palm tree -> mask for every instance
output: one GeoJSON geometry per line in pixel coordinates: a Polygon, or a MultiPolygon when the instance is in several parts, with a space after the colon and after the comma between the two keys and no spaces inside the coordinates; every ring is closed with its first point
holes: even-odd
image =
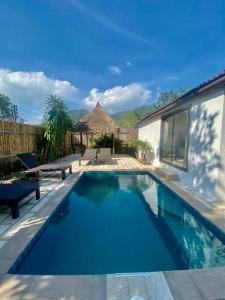
{"type": "Polygon", "coordinates": [[[64,103],[60,98],[55,95],[47,95],[45,115],[43,123],[44,131],[44,136],[47,140],[46,155],[48,156],[48,160],[53,160],[58,158],[63,155],[64,143],[65,136],[67,132],[72,126],[72,121],[70,117],[69,113],[64,103]]]}

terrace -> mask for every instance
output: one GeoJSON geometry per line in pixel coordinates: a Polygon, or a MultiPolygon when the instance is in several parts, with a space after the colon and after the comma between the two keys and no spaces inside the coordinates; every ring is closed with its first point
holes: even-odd
{"type": "Polygon", "coordinates": [[[79,157],[75,155],[68,155],[59,161],[72,163],[73,169],[73,174],[68,175],[64,182],[57,178],[47,178],[41,180],[41,198],[39,202],[32,195],[24,199],[21,209],[21,214],[19,218],[15,220],[12,219],[7,208],[1,211],[0,216],[0,270],[1,274],[0,279],[0,292],[2,299],[97,299],[99,300],[108,299],[112,300],[117,299],[143,299],[147,300],[154,299],[222,299],[225,291],[224,267],[207,269],[194,270],[145,273],[121,274],[91,275],[86,276],[76,275],[59,276],[49,275],[15,275],[7,274],[8,269],[10,268],[22,251],[26,248],[42,227],[56,208],[63,200],[65,196],[84,171],[98,171],[102,170],[106,171],[125,170],[148,171],[158,177],[166,185],[196,209],[204,216],[211,219],[211,222],[225,232],[225,224],[223,216],[224,209],[208,203],[206,204],[198,197],[194,194],[184,189],[176,183],[159,176],[151,166],[141,164],[138,160],[126,155],[115,155],[111,164],[99,164],[91,165],[84,162],[79,166],[78,161],[79,157]]]}
{"type": "MultiPolygon", "coordinates": [[[[97,104],[93,112],[89,113],[72,126],[68,114],[61,100],[54,96],[50,96],[47,101],[50,108],[46,117],[49,126],[20,125],[14,122],[1,121],[0,169],[3,175],[8,172],[9,176],[36,177],[27,179],[37,182],[40,186],[40,200],[36,200],[34,192],[19,202],[20,217],[13,219],[10,210],[7,206],[0,205],[0,294],[3,299],[71,299],[111,300],[192,299],[223,299],[225,294],[225,260],[224,249],[225,239],[224,202],[206,195],[200,193],[189,184],[185,184],[184,177],[188,177],[188,167],[192,166],[188,161],[188,127],[186,123],[184,132],[177,132],[176,136],[172,136],[171,150],[175,149],[179,137],[186,138],[176,155],[168,154],[171,159],[177,157],[185,151],[185,169],[174,163],[168,168],[158,160],[160,146],[155,141],[160,142],[158,119],[156,125],[150,120],[151,132],[159,132],[150,136],[150,143],[145,140],[149,133],[147,121],[140,125],[141,140],[137,139],[137,128],[132,132],[120,130],[110,116],[97,104]],[[36,163],[30,153],[30,161],[23,163],[29,170],[25,171],[16,156],[22,159],[24,152],[34,152],[41,161],[49,164],[42,166],[36,163]],[[13,174],[9,172],[15,169],[20,172],[13,174]],[[72,169],[72,175],[69,171],[68,164],[72,169]],[[55,123],[52,127],[52,117],[55,123]],[[66,120],[62,127],[62,120],[66,120]]],[[[181,126],[176,126],[176,119],[181,122],[184,118],[174,116],[172,124],[180,130],[181,126]]],[[[168,129],[164,117],[162,115],[162,127],[168,129]]],[[[174,128],[168,132],[176,132],[174,128]]],[[[161,139],[164,146],[166,140],[161,139]]],[[[165,134],[164,138],[171,135],[165,134]]]]}

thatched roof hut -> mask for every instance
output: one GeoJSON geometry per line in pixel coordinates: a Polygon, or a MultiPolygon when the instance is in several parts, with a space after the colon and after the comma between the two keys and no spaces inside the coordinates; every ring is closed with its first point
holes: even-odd
{"type": "Polygon", "coordinates": [[[91,133],[93,134],[102,132],[107,133],[114,133],[118,132],[118,127],[114,120],[104,111],[98,102],[94,110],[91,112],[87,114],[77,122],[74,126],[73,131],[79,133],[91,133]]]}

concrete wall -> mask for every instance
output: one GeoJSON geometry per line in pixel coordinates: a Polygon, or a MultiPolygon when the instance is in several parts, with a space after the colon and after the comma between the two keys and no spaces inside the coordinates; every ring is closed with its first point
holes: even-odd
{"type": "Polygon", "coordinates": [[[139,128],[138,137],[140,140],[147,141],[151,144],[153,148],[154,156],[151,162],[153,165],[158,166],[160,165],[159,159],[160,141],[161,120],[161,119],[157,118],[159,119],[155,119],[150,122],[146,122],[146,124],[142,127],[139,128]]]}
{"type": "Polygon", "coordinates": [[[160,133],[161,122],[160,118],[154,120],[148,121],[139,128],[139,139],[148,141],[152,144],[154,152],[154,157],[153,164],[156,166],[162,166],[180,174],[182,184],[186,186],[190,189],[194,190],[211,200],[216,200],[225,201],[225,172],[223,166],[225,166],[225,117],[224,94],[224,88],[217,88],[198,97],[193,97],[190,108],[190,123],[189,142],[188,165],[188,171],[186,172],[170,166],[159,161],[160,133]]]}

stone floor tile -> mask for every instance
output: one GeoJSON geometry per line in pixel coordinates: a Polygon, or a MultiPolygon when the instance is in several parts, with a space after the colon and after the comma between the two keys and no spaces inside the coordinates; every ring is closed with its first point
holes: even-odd
{"type": "Polygon", "coordinates": [[[61,299],[76,300],[106,300],[106,276],[40,276],[18,275],[6,275],[0,277],[0,291],[1,299],[13,299],[18,300],[25,299],[43,299],[41,300],[49,299],[53,299],[57,300],[61,299]]]}
{"type": "Polygon", "coordinates": [[[7,241],[3,240],[0,240],[0,248],[2,248],[5,244],[7,241]]]}
{"type": "Polygon", "coordinates": [[[47,198],[47,196],[40,201],[39,202],[37,205],[33,206],[31,210],[29,211],[33,213],[36,212],[38,212],[49,200],[49,194],[47,198]]]}
{"type": "Polygon", "coordinates": [[[146,285],[145,278],[144,276],[128,276],[127,278],[128,282],[129,294],[130,298],[134,297],[135,296],[143,297],[144,300],[150,300],[148,290],[146,285]]]}
{"type": "Polygon", "coordinates": [[[128,282],[127,281],[126,277],[116,277],[116,276],[107,281],[107,300],[128,300],[130,299],[128,282]]]}
{"type": "Polygon", "coordinates": [[[0,236],[11,226],[9,225],[0,225],[0,236]]]}
{"type": "Polygon", "coordinates": [[[152,300],[173,300],[170,290],[164,276],[162,272],[157,272],[153,273],[150,273],[147,275],[145,277],[146,286],[148,291],[149,299],[152,300]]]}

